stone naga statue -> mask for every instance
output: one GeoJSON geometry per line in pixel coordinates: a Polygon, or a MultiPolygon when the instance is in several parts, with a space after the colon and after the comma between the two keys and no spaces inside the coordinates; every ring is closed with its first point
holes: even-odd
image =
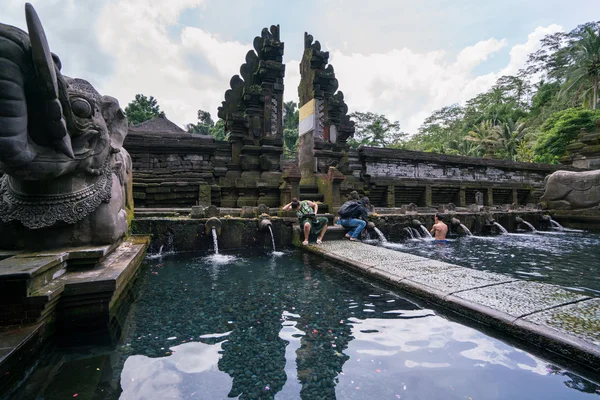
{"type": "Polygon", "coordinates": [[[542,203],[543,208],[550,209],[582,209],[594,207],[600,205],[600,170],[592,170],[583,172],[557,171],[546,177],[545,184],[545,191],[543,195],[540,199],[542,203]]]}
{"type": "Polygon", "coordinates": [[[42,25],[35,10],[29,3],[25,5],[28,34],[16,27],[0,24],[0,174],[5,173],[0,179],[0,249],[29,248],[50,248],[68,246],[112,244],[123,238],[128,230],[128,218],[133,212],[131,158],[122,145],[128,129],[127,120],[116,99],[100,95],[86,80],[69,78],[61,74],[61,60],[50,51],[42,25]]]}

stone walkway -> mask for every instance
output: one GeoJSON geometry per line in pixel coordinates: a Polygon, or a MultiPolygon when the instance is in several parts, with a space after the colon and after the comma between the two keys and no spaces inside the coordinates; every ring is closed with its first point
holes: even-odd
{"type": "Polygon", "coordinates": [[[600,373],[600,298],[593,298],[565,290],[557,286],[521,280],[502,274],[480,271],[380,247],[343,240],[324,242],[321,246],[311,245],[303,248],[331,260],[336,261],[355,270],[391,284],[405,291],[497,329],[533,345],[559,354],[600,373]]]}

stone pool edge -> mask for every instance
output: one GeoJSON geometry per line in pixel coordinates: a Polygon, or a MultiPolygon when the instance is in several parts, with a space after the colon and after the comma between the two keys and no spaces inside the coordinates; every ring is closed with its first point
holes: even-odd
{"type": "MultiPolygon", "coordinates": [[[[543,326],[524,320],[528,316],[546,311],[555,307],[546,308],[524,316],[515,317],[503,312],[469,300],[458,297],[454,294],[461,292],[446,293],[413,281],[408,277],[397,276],[362,262],[332,253],[315,245],[298,246],[305,250],[372,278],[385,283],[419,298],[444,308],[463,317],[466,317],[478,324],[498,330],[505,334],[545,351],[549,351],[582,366],[596,374],[600,374],[600,347],[592,343],[581,339],[573,335],[568,335],[549,327],[543,326]]],[[[582,302],[594,298],[586,297],[572,303],[582,302]]],[[[418,257],[424,260],[434,261],[423,257],[418,257]]],[[[455,268],[468,268],[457,266],[455,268]]],[[[563,304],[555,308],[567,305],[563,304]]]]}

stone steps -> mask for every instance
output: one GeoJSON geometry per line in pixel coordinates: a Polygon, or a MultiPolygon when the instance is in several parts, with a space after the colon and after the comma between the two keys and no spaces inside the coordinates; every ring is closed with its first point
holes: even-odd
{"type": "MultiPolygon", "coordinates": [[[[329,221],[327,230],[323,238],[323,241],[329,241],[342,240],[348,230],[342,226],[333,224],[334,218],[333,214],[329,214],[323,215],[319,214],[318,216],[323,216],[327,217],[329,221]]],[[[303,240],[304,235],[298,223],[293,226],[293,242],[301,243],[304,239],[303,240]]],[[[316,241],[317,237],[316,235],[311,234],[308,241],[312,242],[316,241]]]]}
{"type": "Polygon", "coordinates": [[[0,300],[0,384],[0,393],[22,379],[34,363],[37,356],[49,337],[58,331],[57,339],[84,343],[97,332],[109,332],[114,342],[122,330],[128,305],[132,298],[130,290],[136,272],[141,264],[150,241],[149,237],[132,235],[123,243],[114,246],[64,249],[57,254],[45,253],[22,253],[2,260],[4,268],[0,272],[1,281],[0,300]],[[56,267],[62,264],[65,272],[40,286],[56,267]],[[79,269],[71,267],[70,262],[77,261],[76,267],[80,267],[87,260],[99,260],[93,268],[79,269]],[[55,264],[57,257],[62,263],[55,264]],[[11,280],[6,277],[16,278],[11,280]]]}

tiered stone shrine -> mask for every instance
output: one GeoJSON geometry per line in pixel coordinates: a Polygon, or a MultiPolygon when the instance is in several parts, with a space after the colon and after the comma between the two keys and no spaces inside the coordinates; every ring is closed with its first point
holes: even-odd
{"type": "Polygon", "coordinates": [[[313,42],[313,36],[305,32],[304,41],[304,53],[300,66],[301,80],[298,90],[299,97],[300,119],[298,153],[299,166],[302,174],[302,185],[315,185],[315,173],[327,174],[329,167],[336,167],[341,173],[348,173],[348,149],[347,140],[354,135],[354,124],[347,115],[348,107],[345,102],[343,93],[337,90],[339,85],[332,65],[328,65],[329,53],[321,50],[321,44],[317,41],[313,42]]]}
{"type": "Polygon", "coordinates": [[[282,173],[283,138],[282,113],[285,66],[282,62],[283,58],[284,45],[280,40],[279,26],[271,26],[270,29],[264,28],[260,36],[254,39],[254,50],[250,50],[246,56],[246,62],[240,67],[240,75],[233,76],[230,82],[231,88],[225,92],[225,99],[218,111],[218,116],[225,121],[225,128],[231,148],[231,161],[227,166],[227,172],[218,182],[223,189],[221,196],[221,206],[226,207],[254,206],[260,203],[276,207],[280,202],[279,189],[282,173]]]}

